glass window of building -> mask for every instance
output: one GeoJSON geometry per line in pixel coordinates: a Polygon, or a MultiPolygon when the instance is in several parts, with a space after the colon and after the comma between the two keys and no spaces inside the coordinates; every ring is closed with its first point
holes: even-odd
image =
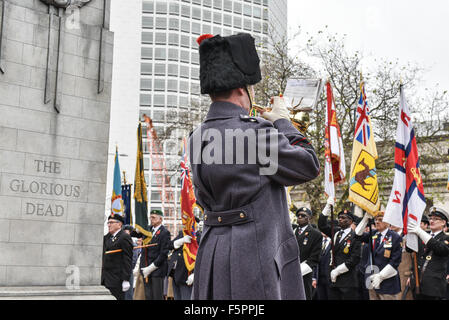
{"type": "Polygon", "coordinates": [[[151,104],[151,95],[147,94],[140,94],[140,105],[143,106],[150,106],[151,104]]]}
{"type": "Polygon", "coordinates": [[[228,36],[232,35],[232,30],[230,29],[224,28],[223,31],[223,36],[228,36]]]}
{"type": "Polygon", "coordinates": [[[170,33],[169,36],[169,44],[172,45],[179,45],[179,35],[175,33],[170,33]]]}
{"type": "Polygon", "coordinates": [[[264,34],[268,34],[268,24],[269,23],[265,22],[263,24],[263,32],[264,34]]]}
{"type": "Polygon", "coordinates": [[[165,1],[157,1],[156,4],[156,12],[162,14],[166,14],[167,12],[167,2],[165,1]]]}
{"type": "Polygon", "coordinates": [[[189,63],[190,62],[189,60],[190,56],[189,51],[183,50],[181,50],[180,58],[181,62],[185,62],[189,63]]]}
{"type": "Polygon", "coordinates": [[[213,0],[203,0],[203,5],[209,7],[211,7],[212,1],[213,0]]]}
{"type": "Polygon", "coordinates": [[[191,94],[200,94],[200,87],[199,83],[191,83],[191,94]]]}
{"type": "Polygon", "coordinates": [[[256,4],[260,4],[258,5],[262,4],[261,0],[254,0],[252,1],[256,4]]]}
{"type": "Polygon", "coordinates": [[[191,48],[197,50],[198,50],[198,45],[197,41],[196,41],[198,37],[196,36],[192,36],[191,39],[191,48]]]}
{"type": "Polygon", "coordinates": [[[156,29],[166,29],[167,27],[167,19],[164,17],[157,17],[156,20],[156,29]]]}
{"type": "Polygon", "coordinates": [[[173,79],[168,79],[167,82],[167,90],[173,92],[177,92],[178,90],[178,81],[173,79]]]}
{"type": "Polygon", "coordinates": [[[252,26],[251,19],[246,19],[245,17],[244,22],[244,29],[247,30],[251,31],[252,26]]]}
{"type": "Polygon", "coordinates": [[[221,34],[222,29],[220,28],[222,27],[218,27],[214,26],[213,29],[213,34],[216,35],[221,34]]]}
{"type": "Polygon", "coordinates": [[[167,105],[170,106],[177,106],[178,104],[178,96],[174,95],[168,95],[167,98],[167,105]]]}
{"type": "Polygon", "coordinates": [[[233,21],[234,19],[233,24],[234,28],[236,28],[241,29],[242,27],[242,18],[238,16],[234,16],[233,21]]]}
{"type": "Polygon", "coordinates": [[[196,19],[201,20],[201,9],[197,7],[193,7],[192,10],[192,18],[196,19]]]}
{"type": "Polygon", "coordinates": [[[187,17],[190,18],[190,6],[186,5],[182,5],[181,8],[181,14],[183,17],[187,17]]]}
{"type": "Polygon", "coordinates": [[[190,33],[190,21],[184,20],[182,20],[181,23],[181,31],[188,33],[190,33]]]}
{"type": "Polygon", "coordinates": [[[223,17],[223,24],[228,26],[232,26],[232,16],[228,14],[224,14],[223,17]]]}
{"type": "Polygon", "coordinates": [[[154,82],[154,90],[157,91],[165,91],[165,80],[163,79],[155,79],[154,82]]]}
{"type": "Polygon", "coordinates": [[[153,13],[154,4],[153,1],[143,1],[142,6],[143,12],[148,13],[153,13]]]}
{"type": "Polygon", "coordinates": [[[196,22],[192,22],[192,33],[196,34],[200,34],[201,32],[201,24],[196,22]]]}
{"type": "Polygon", "coordinates": [[[180,96],[179,99],[179,103],[180,107],[184,107],[185,108],[189,106],[190,104],[189,98],[186,96],[180,96]]]}
{"type": "Polygon", "coordinates": [[[192,67],[191,70],[191,78],[194,79],[199,79],[199,68],[195,67],[192,67]]]}
{"type": "Polygon", "coordinates": [[[240,2],[234,1],[234,13],[236,13],[241,14],[242,12],[242,4],[240,2]]]}
{"type": "Polygon", "coordinates": [[[213,0],[213,6],[216,10],[217,9],[221,10],[222,8],[222,0],[213,0]]]}
{"type": "Polygon", "coordinates": [[[141,74],[146,75],[152,74],[152,63],[142,63],[141,66],[141,74]]]}
{"type": "Polygon", "coordinates": [[[169,7],[169,13],[173,15],[179,15],[179,4],[174,2],[170,2],[169,7]]]}
{"type": "Polygon", "coordinates": [[[153,42],[153,32],[142,32],[142,43],[147,44],[152,44],[153,42]]]}
{"type": "Polygon", "coordinates": [[[201,3],[202,5],[201,0],[192,0],[192,3],[195,4],[201,5],[201,3]]]}
{"type": "Polygon", "coordinates": [[[156,94],[154,95],[153,96],[154,106],[164,106],[165,104],[165,96],[160,94],[156,94]]]}
{"type": "Polygon", "coordinates": [[[153,17],[143,16],[142,19],[142,27],[145,28],[153,28],[153,17]]]}
{"type": "Polygon", "coordinates": [[[179,50],[174,48],[169,48],[168,51],[168,59],[172,61],[176,61],[180,58],[178,56],[179,54],[179,50]]]}
{"type": "Polygon", "coordinates": [[[223,4],[224,10],[229,11],[231,12],[232,10],[232,0],[224,0],[224,3],[223,4]]]}
{"type": "Polygon", "coordinates": [[[143,160],[144,166],[144,170],[148,170],[149,168],[150,163],[149,158],[144,158],[143,160]]]}
{"type": "Polygon", "coordinates": [[[258,21],[253,21],[253,31],[257,32],[261,32],[261,23],[258,21]]]}
{"type": "Polygon", "coordinates": [[[214,15],[214,23],[217,24],[221,24],[222,22],[222,16],[221,12],[214,12],[213,17],[214,15]]]}
{"type": "Polygon", "coordinates": [[[169,29],[172,30],[179,30],[179,22],[178,18],[170,18],[169,21],[169,29]]]}
{"type": "Polygon", "coordinates": [[[256,18],[262,18],[262,11],[260,7],[254,6],[253,9],[253,16],[256,18]]]}
{"type": "Polygon", "coordinates": [[[243,13],[243,14],[247,16],[251,16],[252,14],[252,10],[250,9],[252,9],[250,5],[244,4],[243,13]]]}
{"type": "Polygon", "coordinates": [[[203,31],[202,32],[203,34],[207,33],[211,33],[211,26],[207,24],[203,24],[202,29],[203,31]]]}
{"type": "Polygon", "coordinates": [[[155,43],[158,44],[166,44],[166,33],[164,32],[157,32],[155,35],[155,43]]]}
{"type": "Polygon", "coordinates": [[[268,10],[269,9],[265,8],[263,10],[263,18],[264,20],[268,20],[268,10]]]}
{"type": "Polygon", "coordinates": [[[166,49],[164,48],[155,48],[155,59],[158,60],[165,60],[166,58],[166,49]]]}
{"type": "Polygon", "coordinates": [[[189,67],[187,66],[181,65],[180,68],[180,77],[187,78],[189,78],[189,67]]]}
{"type": "Polygon", "coordinates": [[[184,47],[190,47],[190,37],[186,35],[181,35],[181,46],[184,47]]]}
{"type": "MultiPolygon", "coordinates": [[[[153,113],[153,120],[159,122],[164,122],[165,120],[165,111],[154,110],[153,113]]],[[[163,106],[166,103],[162,103],[163,106]]],[[[155,104],[156,106],[156,101],[155,104]]]]}
{"type": "Polygon", "coordinates": [[[264,6],[268,6],[268,0],[263,0],[263,4],[264,6]]]}
{"type": "Polygon", "coordinates": [[[178,76],[178,65],[176,64],[169,64],[168,67],[168,75],[171,76],[178,76]]]}
{"type": "Polygon", "coordinates": [[[157,63],[156,63],[154,67],[154,74],[156,75],[160,75],[164,76],[165,74],[165,64],[157,63]]]}
{"type": "Polygon", "coordinates": [[[207,10],[203,10],[203,20],[209,22],[211,21],[211,11],[207,10]]]}
{"type": "Polygon", "coordinates": [[[150,79],[141,79],[141,90],[151,90],[152,88],[152,80],[150,79]]]}
{"type": "Polygon", "coordinates": [[[198,66],[199,62],[199,54],[196,50],[195,52],[192,52],[191,55],[191,63],[193,64],[197,64],[198,66]]]}
{"type": "Polygon", "coordinates": [[[141,49],[141,55],[142,59],[152,59],[153,57],[153,48],[143,47],[141,49]]]}

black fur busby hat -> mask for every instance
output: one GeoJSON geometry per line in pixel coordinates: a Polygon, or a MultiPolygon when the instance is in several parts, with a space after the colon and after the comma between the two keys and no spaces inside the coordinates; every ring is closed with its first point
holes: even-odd
{"type": "Polygon", "coordinates": [[[214,36],[208,34],[200,36],[197,40],[199,45],[200,69],[201,94],[216,93],[255,84],[261,80],[260,61],[255,46],[254,38],[250,34],[244,33],[223,37],[219,35],[214,36]]]}

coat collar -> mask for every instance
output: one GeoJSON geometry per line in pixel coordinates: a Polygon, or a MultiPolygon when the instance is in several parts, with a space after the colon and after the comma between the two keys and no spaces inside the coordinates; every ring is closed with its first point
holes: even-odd
{"type": "Polygon", "coordinates": [[[218,101],[211,104],[207,115],[205,121],[219,119],[223,119],[228,118],[237,117],[240,115],[248,115],[247,111],[241,107],[232,103],[223,101],[218,101]]]}

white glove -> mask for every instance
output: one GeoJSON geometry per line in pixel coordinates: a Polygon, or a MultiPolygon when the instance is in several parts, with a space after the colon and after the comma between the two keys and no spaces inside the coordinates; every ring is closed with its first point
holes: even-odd
{"type": "Polygon", "coordinates": [[[302,262],[300,265],[302,276],[304,276],[311,272],[312,272],[312,268],[305,262],[302,262]]]}
{"type": "Polygon", "coordinates": [[[374,288],[375,289],[379,289],[380,287],[381,282],[386,279],[393,277],[398,273],[396,269],[395,269],[389,264],[387,264],[380,272],[371,276],[371,282],[374,288]]]}
{"type": "Polygon", "coordinates": [[[358,207],[360,206],[355,205],[354,211],[354,215],[358,217],[362,217],[363,216],[363,212],[362,208],[358,207]]]}
{"type": "Polygon", "coordinates": [[[425,245],[432,237],[432,236],[423,230],[414,219],[409,219],[408,228],[408,232],[411,233],[416,234],[424,243],[425,245]]]}
{"type": "Polygon", "coordinates": [[[128,291],[130,287],[130,283],[127,281],[123,281],[122,284],[122,291],[124,292],[128,291]]]}
{"type": "Polygon", "coordinates": [[[287,108],[284,100],[283,97],[276,96],[272,98],[272,110],[269,112],[265,112],[261,113],[261,116],[267,120],[274,122],[277,120],[281,119],[285,119],[289,120],[290,119],[289,112],[287,108]]]}
{"type": "Polygon", "coordinates": [[[187,285],[190,286],[193,284],[194,280],[194,273],[192,273],[192,274],[188,276],[188,278],[186,282],[187,285]]]}
{"type": "Polygon", "coordinates": [[[327,200],[326,205],[323,210],[322,213],[324,216],[329,217],[331,214],[331,207],[334,206],[334,198],[330,197],[327,200]]]}
{"type": "MultiPolygon", "coordinates": [[[[357,226],[355,230],[355,233],[359,236],[363,234],[366,227],[370,218],[372,218],[372,217],[367,211],[363,217],[363,218],[357,226]]],[[[355,209],[356,207],[355,211],[360,207],[356,206],[355,209]]]]}
{"type": "Polygon", "coordinates": [[[158,267],[155,266],[153,262],[150,266],[143,268],[141,268],[142,272],[144,276],[144,278],[145,278],[158,268],[158,267]]]}
{"type": "Polygon", "coordinates": [[[338,276],[344,273],[349,271],[349,270],[345,264],[346,263],[343,263],[341,264],[331,271],[330,275],[331,279],[332,282],[335,283],[338,276]]]}
{"type": "Polygon", "coordinates": [[[187,235],[184,236],[184,237],[177,240],[175,240],[173,244],[175,249],[177,249],[181,247],[184,243],[191,243],[191,236],[187,235]]]}

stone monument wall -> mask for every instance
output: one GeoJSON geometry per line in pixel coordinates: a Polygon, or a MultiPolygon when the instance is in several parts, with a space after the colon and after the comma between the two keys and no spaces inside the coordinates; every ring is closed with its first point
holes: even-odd
{"type": "Polygon", "coordinates": [[[92,0],[79,9],[71,11],[51,6],[41,0],[0,0],[0,286],[6,287],[21,286],[64,286],[68,285],[93,286],[100,284],[109,128],[113,46],[113,35],[108,29],[108,2],[104,0],[92,0]]]}

